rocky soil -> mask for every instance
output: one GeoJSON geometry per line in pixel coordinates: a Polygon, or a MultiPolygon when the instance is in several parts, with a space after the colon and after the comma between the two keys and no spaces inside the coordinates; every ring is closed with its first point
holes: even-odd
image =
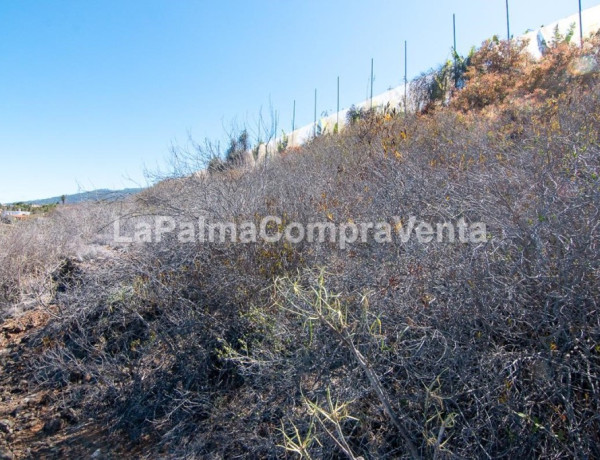
{"type": "Polygon", "coordinates": [[[8,319],[0,324],[0,460],[38,458],[87,458],[104,459],[121,457],[114,446],[123,445],[113,438],[95,420],[87,418],[85,414],[62,405],[60,391],[40,390],[32,378],[29,363],[36,350],[28,346],[30,337],[51,320],[52,311],[31,311],[16,319],[8,319]]]}

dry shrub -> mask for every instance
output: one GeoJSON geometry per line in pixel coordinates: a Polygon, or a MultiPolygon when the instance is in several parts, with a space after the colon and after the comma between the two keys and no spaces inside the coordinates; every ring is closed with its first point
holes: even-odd
{"type": "Polygon", "coordinates": [[[25,221],[8,224],[1,224],[0,241],[0,307],[3,315],[10,313],[14,314],[22,309],[51,302],[56,285],[56,276],[66,259],[73,258],[77,259],[93,257],[97,250],[98,245],[106,242],[106,236],[102,234],[110,220],[112,212],[107,205],[93,204],[72,206],[57,209],[47,216],[35,217],[25,221]]]}
{"type": "Polygon", "coordinates": [[[470,57],[465,77],[466,87],[459,91],[453,103],[455,107],[465,111],[480,109],[493,104],[502,103],[514,89],[525,72],[529,62],[527,55],[524,51],[527,43],[512,41],[500,41],[495,38],[484,42],[480,48],[470,57]]]}
{"type": "MultiPolygon", "coordinates": [[[[554,98],[494,108],[494,116],[486,117],[445,109],[429,115],[373,115],[358,121],[338,135],[320,136],[297,151],[250,168],[220,174],[180,176],[145,192],[127,212],[134,219],[168,214],[180,222],[200,218],[238,222],[276,215],[284,222],[373,222],[413,216],[427,222],[485,222],[490,238],[477,244],[400,242],[377,244],[372,238],[343,250],[331,243],[181,244],[173,234],[160,243],[132,245],[118,258],[80,274],[80,280],[58,296],[63,313],[30,343],[41,352],[33,367],[39,385],[61,388],[69,404],[96,415],[109,427],[135,441],[146,456],[276,458],[296,452],[322,458],[477,457],[599,457],[600,365],[600,262],[598,247],[600,209],[600,96],[593,78],[584,86],[567,86],[554,98]]],[[[520,56],[510,45],[490,43],[475,61],[478,74],[501,76],[501,90],[488,98],[499,103],[508,87],[525,75],[520,56]]],[[[462,99],[477,106],[489,96],[462,99]]]]}
{"type": "Polygon", "coordinates": [[[477,110],[493,105],[498,106],[505,102],[516,103],[521,98],[534,96],[538,101],[564,93],[569,86],[579,86],[588,85],[597,78],[599,67],[599,37],[595,36],[586,42],[586,46],[582,49],[565,40],[551,43],[539,61],[532,61],[525,52],[526,42],[490,40],[485,41],[480,48],[469,57],[465,80],[466,86],[458,92],[452,103],[453,107],[464,111],[477,110]]]}

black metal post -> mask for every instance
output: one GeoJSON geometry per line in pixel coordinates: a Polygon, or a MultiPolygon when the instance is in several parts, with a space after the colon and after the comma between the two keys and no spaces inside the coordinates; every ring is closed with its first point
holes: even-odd
{"type": "Polygon", "coordinates": [[[337,80],[337,104],[336,121],[336,125],[338,132],[339,130],[339,122],[340,102],[340,79],[338,75],[337,80]]]}
{"type": "Polygon", "coordinates": [[[313,131],[314,137],[316,137],[317,123],[317,90],[315,87],[314,102],[314,126],[313,131]]]}
{"type": "Polygon", "coordinates": [[[371,60],[371,76],[370,95],[370,107],[372,110],[373,106],[373,81],[374,77],[373,62],[373,57],[371,60]]]}
{"type": "Polygon", "coordinates": [[[582,7],[581,0],[579,0],[579,16],[580,36],[580,46],[583,47],[583,35],[582,16],[582,7]]]}
{"type": "Polygon", "coordinates": [[[457,15],[453,14],[453,46],[454,54],[456,54],[456,16],[457,15]]]}
{"type": "Polygon", "coordinates": [[[509,2],[510,1],[506,0],[506,12],[507,30],[507,40],[509,40],[509,42],[511,38],[510,31],[510,25],[509,6],[509,2]]]}
{"type": "Polygon", "coordinates": [[[453,53],[454,67],[453,71],[454,75],[454,82],[456,88],[458,84],[457,62],[457,55],[458,57],[456,46],[456,16],[457,15],[453,14],[453,53]]]}
{"type": "Polygon", "coordinates": [[[405,60],[404,65],[405,63],[404,83],[404,107],[405,115],[408,111],[407,104],[407,42],[405,39],[404,48],[404,56],[405,60]]]}

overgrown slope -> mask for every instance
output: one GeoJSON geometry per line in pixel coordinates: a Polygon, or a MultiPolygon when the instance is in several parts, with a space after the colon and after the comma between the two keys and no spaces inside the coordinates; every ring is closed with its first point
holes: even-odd
{"type": "MultiPolygon", "coordinates": [[[[317,137],[309,144],[253,168],[243,167],[174,178],[146,191],[125,210],[113,211],[123,235],[132,235],[139,222],[156,223],[156,216],[173,218],[179,227],[153,242],[120,246],[111,241],[112,225],[104,237],[120,251],[97,265],[73,261],[53,299],[60,312],[22,346],[38,352],[27,364],[38,388],[60,390],[61,403],[88,416],[149,458],[159,455],[183,458],[257,457],[372,458],[459,458],[600,457],[600,314],[600,263],[598,243],[600,220],[600,92],[597,41],[592,41],[582,50],[559,44],[538,64],[521,57],[517,44],[485,43],[465,68],[465,88],[423,104],[426,114],[365,113],[340,134],[317,137]],[[392,241],[378,242],[373,232],[342,249],[339,241],[231,243],[181,242],[182,223],[207,221],[257,224],[267,215],[282,219],[268,230],[282,230],[290,223],[324,222],[338,226],[372,222],[389,222],[392,241]],[[411,218],[424,223],[485,223],[486,237],[474,241],[402,241],[398,234],[410,226],[411,218]]],[[[17,281],[4,275],[2,281],[14,287],[17,281]]],[[[439,93],[425,91],[420,98],[439,93]]]]}

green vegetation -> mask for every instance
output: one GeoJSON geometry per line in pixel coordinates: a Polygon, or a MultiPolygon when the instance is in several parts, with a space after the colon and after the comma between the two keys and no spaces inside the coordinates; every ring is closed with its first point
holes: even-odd
{"type": "Polygon", "coordinates": [[[48,214],[56,208],[57,204],[52,204],[36,205],[20,202],[4,206],[0,206],[0,210],[15,211],[19,210],[27,212],[31,212],[33,214],[48,214]]]}
{"type": "Polygon", "coordinates": [[[413,93],[420,113],[350,111],[350,125],[340,132],[324,134],[298,149],[290,149],[253,168],[234,166],[248,138],[233,136],[221,174],[180,174],[210,155],[210,144],[196,146],[196,154],[174,159],[174,176],[115,208],[98,204],[72,215],[59,207],[37,243],[15,244],[26,235],[38,235],[35,222],[23,222],[16,231],[0,236],[0,300],[6,309],[42,297],[60,311],[22,346],[37,351],[27,364],[36,388],[52,390],[61,404],[95,420],[132,451],[147,456],[237,458],[589,458],[600,457],[600,314],[600,234],[600,49],[596,38],[581,50],[561,41],[538,63],[523,56],[522,45],[493,39],[460,63],[461,90],[445,84],[456,69],[416,82],[413,93]],[[281,217],[282,222],[376,222],[398,216],[401,229],[412,215],[429,222],[485,222],[489,238],[479,244],[359,241],[344,250],[334,243],[181,243],[171,233],[158,243],[119,247],[111,242],[113,218],[120,217],[123,232],[147,215],[168,215],[180,220],[257,221],[268,215],[281,217]],[[101,244],[112,244],[111,257],[80,256],[82,251],[101,244]]]}

